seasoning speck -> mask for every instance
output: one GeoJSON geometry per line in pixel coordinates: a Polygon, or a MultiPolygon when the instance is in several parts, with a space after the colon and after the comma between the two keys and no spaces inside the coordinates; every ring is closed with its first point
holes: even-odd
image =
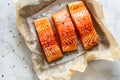
{"type": "Polygon", "coordinates": [[[25,60],[25,57],[23,57],[23,60],[25,60]]]}
{"type": "Polygon", "coordinates": [[[60,6],[61,6],[60,2],[59,5],[60,6]]]}
{"type": "Polygon", "coordinates": [[[42,17],[43,17],[42,13],[41,16],[42,17]]]}
{"type": "Polygon", "coordinates": [[[4,77],[4,75],[1,76],[4,77]]]}
{"type": "Polygon", "coordinates": [[[12,37],[15,38],[15,36],[12,37]]]}
{"type": "Polygon", "coordinates": [[[58,63],[55,62],[54,64],[56,65],[58,63]]]}
{"type": "Polygon", "coordinates": [[[4,55],[1,56],[4,57],[4,55]]]}
{"type": "Polygon", "coordinates": [[[10,5],[10,3],[7,4],[10,5]]]}
{"type": "Polygon", "coordinates": [[[26,65],[25,68],[27,68],[26,65]]]}
{"type": "Polygon", "coordinates": [[[18,42],[21,44],[22,42],[23,41],[18,42]]]}
{"type": "Polygon", "coordinates": [[[19,32],[19,37],[21,35],[19,32]]]}
{"type": "Polygon", "coordinates": [[[15,65],[12,66],[15,67],[15,65]]]}
{"type": "Polygon", "coordinates": [[[15,51],[13,48],[13,53],[15,51]]]}
{"type": "Polygon", "coordinates": [[[68,56],[68,54],[65,55],[68,56]]]}
{"type": "Polygon", "coordinates": [[[12,32],[11,29],[10,32],[12,32]]]}

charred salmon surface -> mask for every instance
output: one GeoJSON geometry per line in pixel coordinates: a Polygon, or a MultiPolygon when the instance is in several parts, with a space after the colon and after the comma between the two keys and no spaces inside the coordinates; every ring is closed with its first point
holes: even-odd
{"type": "Polygon", "coordinates": [[[78,49],[78,43],[77,45],[76,35],[75,31],[74,26],[71,19],[68,11],[66,10],[68,9],[64,9],[62,10],[61,10],[52,14],[52,19],[53,21],[58,34],[58,36],[60,40],[61,48],[62,46],[62,51],[65,52],[73,51],[78,49]]]}
{"type": "Polygon", "coordinates": [[[74,2],[68,3],[68,8],[73,22],[77,31],[81,42],[85,50],[88,50],[92,48],[96,45],[98,44],[98,36],[93,26],[92,20],[90,15],[87,9],[82,1],[78,1],[74,2]]]}
{"type": "Polygon", "coordinates": [[[49,63],[61,58],[63,57],[61,56],[63,56],[59,46],[57,40],[55,36],[55,34],[53,30],[52,26],[47,17],[43,17],[45,18],[42,18],[34,20],[34,25],[36,30],[38,34],[39,39],[44,52],[48,62],[49,62],[49,63]]]}

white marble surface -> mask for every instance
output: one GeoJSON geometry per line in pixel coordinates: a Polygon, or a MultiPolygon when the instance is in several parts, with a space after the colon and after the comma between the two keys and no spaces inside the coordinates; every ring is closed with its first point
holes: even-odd
{"type": "MultiPolygon", "coordinates": [[[[15,19],[15,6],[13,1],[11,0],[0,0],[0,80],[38,80],[32,68],[32,63],[30,57],[31,57],[31,53],[26,46],[23,41],[17,29],[15,19]]],[[[120,80],[120,60],[118,60],[114,62],[104,61],[95,61],[91,62],[87,69],[85,73],[75,73],[77,74],[73,76],[72,80],[110,80],[120,80]]],[[[104,21],[109,30],[111,31],[120,46],[120,26],[120,0],[101,0],[101,4],[102,2],[105,17],[105,21],[104,21]]]]}

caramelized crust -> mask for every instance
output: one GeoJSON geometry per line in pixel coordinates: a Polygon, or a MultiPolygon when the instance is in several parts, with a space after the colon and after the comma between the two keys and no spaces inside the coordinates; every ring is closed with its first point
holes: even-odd
{"type": "Polygon", "coordinates": [[[63,56],[59,47],[58,43],[54,34],[54,32],[50,23],[47,17],[43,17],[45,18],[42,18],[35,20],[34,21],[35,28],[38,34],[40,42],[44,51],[46,57],[48,62],[51,62],[56,60],[62,57],[63,56]]]}
{"type": "Polygon", "coordinates": [[[78,43],[77,45],[76,35],[75,31],[74,26],[71,19],[69,14],[67,10],[65,9],[63,10],[62,10],[52,14],[52,18],[55,25],[55,27],[57,31],[60,41],[62,47],[62,51],[65,52],[76,50],[78,49],[78,43]]]}
{"type": "Polygon", "coordinates": [[[92,22],[91,17],[87,9],[82,1],[77,1],[75,2],[69,3],[68,6],[71,17],[75,25],[77,31],[79,35],[80,40],[84,48],[84,49],[88,50],[92,48],[96,45],[98,44],[98,37],[96,32],[93,26],[92,22]]]}

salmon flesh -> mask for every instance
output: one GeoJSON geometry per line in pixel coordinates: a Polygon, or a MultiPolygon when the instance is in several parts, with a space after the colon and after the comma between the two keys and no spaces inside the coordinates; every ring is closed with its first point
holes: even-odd
{"type": "Polygon", "coordinates": [[[64,10],[61,10],[52,14],[52,19],[53,21],[58,34],[58,38],[59,37],[62,49],[63,52],[67,52],[77,50],[78,48],[77,40],[76,39],[76,35],[75,31],[74,26],[70,17],[69,13],[66,9],[62,9],[64,10]]]}
{"type": "Polygon", "coordinates": [[[93,26],[92,22],[91,17],[87,9],[82,1],[75,1],[77,2],[68,3],[68,6],[71,17],[77,31],[81,42],[85,50],[88,50],[92,48],[96,45],[98,44],[98,36],[93,26]]]}
{"type": "Polygon", "coordinates": [[[47,17],[43,17],[45,18],[42,18],[34,20],[34,25],[39,37],[40,42],[46,57],[48,62],[52,62],[60,58],[62,58],[62,56],[63,56],[59,46],[57,40],[55,36],[55,34],[53,30],[52,26],[47,17]]]}

